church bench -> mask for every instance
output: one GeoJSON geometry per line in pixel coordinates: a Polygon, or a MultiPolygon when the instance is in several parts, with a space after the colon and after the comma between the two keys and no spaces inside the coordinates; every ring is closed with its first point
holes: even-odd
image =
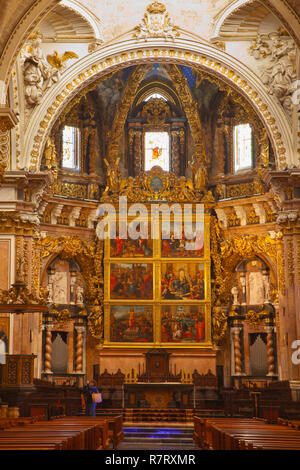
{"type": "MultiPolygon", "coordinates": [[[[255,446],[260,446],[263,448],[267,446],[275,449],[280,446],[280,448],[285,448],[288,444],[289,446],[293,445],[294,448],[300,449],[300,438],[295,437],[291,434],[283,434],[278,431],[271,431],[264,429],[261,430],[243,431],[234,430],[224,431],[220,433],[219,447],[218,448],[224,450],[239,450],[243,447],[241,444],[242,441],[251,442],[255,446]]],[[[217,445],[213,447],[217,448],[217,445]]]]}
{"type": "Polygon", "coordinates": [[[195,417],[195,427],[194,440],[201,447],[220,450],[266,449],[300,449],[300,433],[295,430],[290,428],[284,429],[279,425],[271,425],[267,424],[262,420],[252,420],[232,418],[226,419],[218,418],[205,420],[195,417]]]}
{"type": "MultiPolygon", "coordinates": [[[[63,425],[58,421],[56,422],[41,422],[33,424],[29,424],[28,426],[20,428],[10,428],[5,431],[10,433],[11,436],[15,437],[21,433],[24,437],[29,435],[34,436],[38,433],[41,437],[48,436],[57,436],[62,437],[66,436],[71,441],[69,448],[78,450],[89,449],[95,449],[99,447],[100,435],[98,431],[98,436],[96,435],[97,431],[96,426],[79,424],[63,425]]],[[[0,443],[3,436],[4,438],[4,432],[0,433],[0,443]]]]}
{"type": "Polygon", "coordinates": [[[83,450],[83,447],[80,442],[80,439],[78,439],[79,433],[75,431],[57,431],[59,430],[51,431],[49,429],[39,430],[33,430],[25,428],[20,431],[15,431],[13,427],[10,430],[4,431],[0,433],[0,442],[4,442],[6,440],[11,439],[12,443],[15,440],[24,440],[24,442],[29,440],[38,443],[43,442],[56,443],[63,442],[63,450],[83,450]]]}
{"type": "Polygon", "coordinates": [[[27,424],[33,423],[39,420],[38,417],[32,418],[34,417],[25,417],[23,418],[0,418],[0,429],[5,429],[9,427],[18,426],[23,426],[27,424]]]}
{"type": "Polygon", "coordinates": [[[11,447],[15,446],[18,447],[21,445],[33,446],[34,445],[39,446],[43,445],[46,446],[50,445],[51,446],[56,446],[58,450],[73,450],[69,443],[69,439],[60,437],[47,436],[35,435],[27,435],[21,434],[23,435],[8,435],[0,436],[0,446],[5,447],[7,444],[11,447]]]}
{"type": "Polygon", "coordinates": [[[109,449],[109,429],[107,420],[100,420],[96,422],[90,421],[86,422],[82,422],[81,417],[79,423],[77,420],[73,421],[66,418],[66,420],[59,422],[60,426],[67,426],[78,429],[82,429],[86,428],[85,439],[85,448],[88,450],[105,449],[109,449]]]}
{"type": "MultiPolygon", "coordinates": [[[[112,442],[113,448],[117,448],[118,444],[121,442],[124,437],[123,430],[123,417],[122,415],[114,416],[104,416],[106,415],[98,417],[83,417],[85,418],[80,417],[80,420],[87,420],[90,422],[99,423],[103,420],[108,422],[108,436],[110,441],[112,442]]],[[[107,449],[109,447],[109,443],[108,445],[107,449]]],[[[75,419],[74,417],[71,419],[75,419]]]]}
{"type": "Polygon", "coordinates": [[[23,441],[19,443],[15,442],[13,443],[9,442],[6,444],[1,444],[0,442],[0,450],[50,450],[61,450],[61,449],[59,444],[41,443],[43,444],[35,443],[24,443],[23,441]]]}
{"type": "Polygon", "coordinates": [[[263,423],[259,424],[247,424],[234,423],[230,425],[226,423],[222,424],[211,423],[207,425],[211,428],[211,439],[209,439],[212,448],[217,449],[234,450],[238,448],[237,446],[238,440],[243,439],[249,441],[261,439],[267,441],[265,440],[271,439],[271,441],[278,440],[284,441],[286,442],[292,439],[294,440],[298,440],[300,435],[296,436],[293,432],[282,432],[281,428],[268,427],[263,425],[263,423]]]}
{"type": "Polygon", "coordinates": [[[34,429],[38,426],[41,429],[49,430],[70,431],[75,431],[80,432],[80,443],[78,444],[82,449],[89,450],[94,450],[98,448],[101,444],[101,437],[98,431],[96,426],[87,425],[71,423],[70,424],[66,423],[48,422],[44,422],[41,427],[39,424],[30,426],[30,429],[34,429]]]}
{"type": "MultiPolygon", "coordinates": [[[[88,418],[88,424],[85,419],[78,418],[74,421],[68,422],[68,418],[65,419],[61,418],[53,421],[41,422],[29,425],[21,430],[18,428],[11,428],[7,431],[12,433],[8,436],[13,436],[14,442],[16,442],[18,431],[26,439],[30,438],[30,439],[34,445],[36,436],[35,431],[38,431],[38,434],[43,443],[48,440],[53,440],[53,436],[59,436],[60,438],[64,436],[71,438],[71,442],[67,443],[67,445],[63,445],[62,449],[71,449],[76,450],[85,449],[94,450],[100,448],[102,443],[102,448],[107,448],[108,440],[108,421],[93,422],[88,418]]],[[[1,437],[5,437],[3,433],[0,433],[0,444],[1,442],[1,437]]]]}
{"type": "Polygon", "coordinates": [[[63,418],[59,418],[61,423],[68,423],[72,424],[76,423],[82,425],[86,424],[90,426],[94,426],[98,431],[99,435],[97,439],[98,444],[97,449],[109,449],[109,444],[110,440],[109,435],[109,423],[107,419],[103,417],[100,418],[96,417],[67,417],[63,418]]]}

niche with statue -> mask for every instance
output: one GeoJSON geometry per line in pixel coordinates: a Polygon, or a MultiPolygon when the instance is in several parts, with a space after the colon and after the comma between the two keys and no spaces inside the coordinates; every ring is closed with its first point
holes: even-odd
{"type": "Polygon", "coordinates": [[[231,291],[234,306],[246,305],[250,306],[254,306],[268,304],[272,302],[271,294],[274,289],[274,285],[272,281],[270,271],[267,265],[259,258],[254,258],[254,259],[242,261],[237,267],[236,270],[235,282],[231,291]]]}
{"type": "Polygon", "coordinates": [[[63,260],[58,257],[47,267],[47,279],[45,286],[48,291],[48,304],[65,305],[75,305],[82,306],[84,303],[84,286],[83,279],[78,266],[74,260],[63,260]]]}

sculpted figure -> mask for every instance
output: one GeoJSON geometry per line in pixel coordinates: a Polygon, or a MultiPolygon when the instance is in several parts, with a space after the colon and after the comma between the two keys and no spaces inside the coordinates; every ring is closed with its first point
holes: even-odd
{"type": "Polygon", "coordinates": [[[262,72],[261,79],[268,89],[269,93],[277,98],[285,109],[289,112],[292,110],[292,102],[293,84],[296,79],[296,47],[294,41],[288,38],[287,35],[280,32],[268,34],[267,42],[262,36],[258,36],[250,48],[250,52],[256,60],[263,59],[268,59],[268,63],[266,63],[262,72]]]}
{"type": "Polygon", "coordinates": [[[22,56],[24,61],[23,64],[23,72],[25,87],[25,97],[27,106],[31,108],[39,104],[46,89],[50,88],[52,84],[58,81],[60,77],[58,69],[51,67],[47,61],[41,48],[42,37],[39,31],[31,35],[25,51],[22,56]]]}
{"type": "Polygon", "coordinates": [[[83,288],[81,286],[77,286],[76,293],[76,304],[78,305],[82,305],[84,300],[83,293],[83,288]]]}
{"type": "Polygon", "coordinates": [[[233,296],[233,305],[239,305],[238,298],[239,291],[237,287],[235,286],[234,286],[231,291],[231,292],[233,296]]]}
{"type": "Polygon", "coordinates": [[[113,162],[109,163],[105,158],[104,161],[107,167],[107,186],[105,190],[106,193],[109,190],[113,192],[117,192],[119,190],[121,174],[121,171],[118,165],[120,160],[120,158],[119,158],[115,161],[117,162],[113,162]]]}
{"type": "Polygon", "coordinates": [[[25,92],[26,104],[30,107],[37,105],[41,102],[43,94],[43,87],[42,89],[43,80],[41,72],[35,63],[31,60],[27,60],[24,64],[24,72],[25,92]]]}
{"type": "Polygon", "coordinates": [[[202,161],[201,160],[200,156],[198,156],[194,155],[192,162],[189,164],[191,169],[192,173],[193,182],[195,190],[204,190],[207,182],[207,170],[202,161]]]}

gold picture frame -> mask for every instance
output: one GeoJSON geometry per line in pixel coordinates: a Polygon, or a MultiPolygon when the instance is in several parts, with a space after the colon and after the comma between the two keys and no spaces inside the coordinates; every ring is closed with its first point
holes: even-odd
{"type": "MultiPolygon", "coordinates": [[[[111,253],[111,239],[106,239],[104,245],[104,339],[103,348],[149,348],[153,347],[178,348],[190,348],[199,349],[212,347],[211,336],[211,285],[210,272],[211,268],[210,253],[210,212],[205,212],[203,217],[204,231],[203,256],[195,257],[163,257],[161,250],[161,224],[159,230],[159,238],[153,240],[153,247],[152,256],[143,256],[133,257],[115,256],[115,253],[111,253]],[[123,265],[152,265],[153,283],[153,295],[152,299],[142,297],[136,298],[111,297],[111,277],[112,268],[118,264],[123,265]],[[201,265],[203,270],[204,294],[203,298],[164,299],[161,294],[161,287],[162,273],[166,265],[172,265],[176,271],[183,267],[190,268],[201,265]],[[185,332],[186,340],[178,342],[163,340],[161,332],[162,311],[175,309],[177,305],[186,307],[187,311],[191,311],[195,314],[197,309],[202,312],[204,319],[204,337],[202,341],[190,341],[185,332]],[[153,341],[129,341],[131,332],[128,330],[124,341],[116,340],[112,336],[112,312],[120,312],[119,316],[124,324],[119,326],[126,330],[130,327],[125,324],[129,319],[128,312],[132,308],[136,308],[137,317],[142,308],[152,308],[153,318],[153,341]]],[[[136,332],[137,339],[141,332],[136,332]]],[[[128,217],[129,224],[133,218],[128,217]]],[[[191,217],[194,221],[195,214],[191,217]]]]}

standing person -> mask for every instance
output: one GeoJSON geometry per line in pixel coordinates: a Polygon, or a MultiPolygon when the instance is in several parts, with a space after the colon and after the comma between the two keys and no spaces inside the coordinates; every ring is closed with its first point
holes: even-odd
{"type": "Polygon", "coordinates": [[[96,409],[97,403],[93,401],[92,396],[93,392],[99,394],[100,393],[97,387],[96,388],[96,383],[93,379],[91,382],[87,381],[84,392],[86,409],[85,413],[87,416],[91,416],[95,417],[96,415],[96,409]]]}

